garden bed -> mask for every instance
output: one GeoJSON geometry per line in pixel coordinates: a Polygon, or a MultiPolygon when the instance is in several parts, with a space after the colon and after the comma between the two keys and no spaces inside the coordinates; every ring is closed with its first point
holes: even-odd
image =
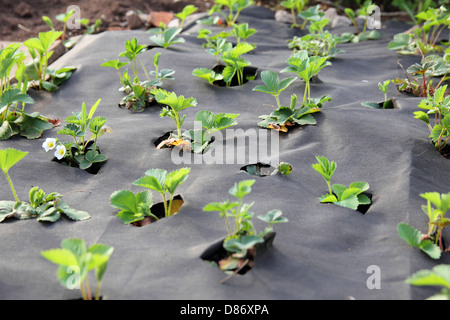
{"type": "MultiPolygon", "coordinates": [[[[96,114],[107,118],[113,133],[101,137],[101,151],[109,157],[96,175],[52,161],[42,148],[42,142],[47,138],[56,136],[56,129],[46,131],[39,140],[27,140],[17,136],[0,143],[1,150],[10,147],[30,153],[9,172],[20,196],[25,199],[30,186],[37,186],[63,194],[77,190],[65,198],[73,207],[90,213],[91,219],[76,222],[64,219],[52,225],[31,220],[1,222],[0,299],[52,299],[61,300],[79,298],[79,291],[66,290],[58,283],[55,266],[44,259],[39,252],[58,247],[65,238],[82,238],[89,244],[100,242],[115,247],[101,288],[105,299],[214,299],[290,300],[295,299],[355,299],[359,300],[424,299],[435,293],[434,289],[410,287],[404,280],[418,270],[432,267],[435,263],[420,252],[410,248],[397,234],[397,225],[402,221],[418,227],[427,221],[420,208],[424,201],[418,194],[428,192],[447,193],[450,179],[450,161],[437,152],[427,138],[426,127],[412,115],[422,98],[398,93],[392,85],[388,96],[395,96],[398,105],[396,109],[378,110],[361,107],[361,101],[380,101],[379,82],[404,75],[396,62],[400,57],[406,66],[418,61],[419,57],[401,57],[386,47],[394,35],[409,28],[405,23],[385,22],[379,40],[338,46],[344,50],[320,74],[321,83],[311,83],[312,96],[319,97],[326,94],[333,98],[315,116],[317,123],[279,136],[279,160],[290,163],[294,170],[287,176],[254,177],[240,170],[243,166],[259,162],[274,165],[274,154],[250,159],[247,145],[236,148],[234,163],[176,163],[171,149],[156,150],[153,141],[174,126],[169,118],[160,118],[160,106],[152,106],[137,114],[117,106],[123,95],[115,70],[100,67],[107,60],[116,59],[126,41],[136,36],[139,43],[149,44],[149,34],[144,31],[117,31],[85,36],[74,48],[55,62],[56,67],[72,65],[78,68],[56,93],[30,91],[35,103],[29,108],[54,119],[63,119],[78,111],[82,102],[90,106],[102,98],[96,114]],[[217,213],[203,211],[204,206],[213,201],[224,201],[234,183],[245,179],[255,179],[251,194],[247,196],[254,213],[264,214],[270,209],[280,209],[289,222],[275,226],[277,236],[269,250],[256,258],[254,267],[244,275],[237,275],[222,284],[223,273],[199,258],[203,252],[225,234],[224,224],[217,213]],[[171,171],[182,167],[190,167],[189,177],[177,190],[185,201],[178,214],[139,228],[123,224],[110,204],[110,194],[119,189],[142,190],[131,184],[149,169],[159,168],[171,171]],[[333,179],[347,185],[358,179],[369,182],[372,203],[365,215],[339,206],[320,204],[318,198],[324,194],[324,181],[312,168],[316,155],[323,155],[339,164],[333,179]],[[366,284],[374,265],[381,269],[381,290],[369,289],[366,284]],[[247,154],[245,162],[239,162],[237,154],[247,154]]],[[[186,118],[183,128],[192,128],[197,110],[208,109],[215,113],[238,113],[235,136],[214,140],[215,144],[238,140],[253,132],[269,131],[258,127],[259,116],[273,111],[273,97],[251,90],[262,83],[260,75],[241,86],[225,87],[213,86],[191,74],[195,68],[213,66],[216,58],[206,53],[197,35],[200,26],[193,23],[180,35],[187,41],[166,49],[154,48],[142,55],[143,64],[151,67],[154,54],[161,51],[160,65],[175,70],[175,80],[164,82],[163,89],[198,100],[197,107],[184,110],[186,118]]],[[[259,6],[242,12],[238,22],[245,22],[258,31],[249,41],[257,46],[254,52],[245,56],[258,71],[272,70],[278,73],[287,66],[286,61],[292,53],[285,42],[302,32],[274,19],[274,12],[259,6]]],[[[302,96],[305,84],[297,80],[279,97],[285,106],[291,94],[302,96]]],[[[13,200],[7,183],[1,183],[2,200],[13,200]]],[[[350,26],[332,30],[337,33],[353,31],[350,26]]],[[[448,255],[441,258],[440,263],[450,263],[448,255]]],[[[265,225],[260,221],[255,221],[259,230],[265,225]]]]}

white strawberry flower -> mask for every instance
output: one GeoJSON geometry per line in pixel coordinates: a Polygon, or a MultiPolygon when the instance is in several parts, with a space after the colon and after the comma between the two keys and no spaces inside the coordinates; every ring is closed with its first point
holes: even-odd
{"type": "Polygon", "coordinates": [[[49,150],[53,150],[56,146],[57,143],[55,138],[47,138],[43,144],[42,145],[42,146],[45,150],[47,153],[49,150]]]}
{"type": "Polygon", "coordinates": [[[60,160],[65,156],[66,150],[65,146],[63,145],[59,145],[56,150],[54,154],[57,159],[60,160]]]}

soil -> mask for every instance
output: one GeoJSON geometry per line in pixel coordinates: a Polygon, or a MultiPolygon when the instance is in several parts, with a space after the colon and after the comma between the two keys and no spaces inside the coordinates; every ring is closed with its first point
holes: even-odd
{"type": "MultiPolygon", "coordinates": [[[[213,4],[215,0],[123,0],[119,1],[103,0],[83,0],[79,1],[67,0],[3,0],[0,15],[0,19],[2,26],[0,29],[0,41],[17,41],[21,42],[35,36],[40,32],[49,31],[49,27],[42,21],[42,16],[48,16],[53,22],[56,30],[62,30],[63,24],[55,19],[56,15],[66,12],[67,8],[71,5],[77,5],[80,9],[80,14],[82,19],[88,18],[91,24],[98,19],[102,20],[100,31],[119,29],[126,28],[126,13],[131,10],[148,14],[153,11],[164,11],[176,13],[180,12],[186,5],[192,4],[198,7],[198,12],[206,12],[213,4]]],[[[256,3],[263,6],[275,7],[278,1],[274,0],[261,0],[256,3]]],[[[80,30],[77,32],[84,32],[84,30],[80,30]]]]}

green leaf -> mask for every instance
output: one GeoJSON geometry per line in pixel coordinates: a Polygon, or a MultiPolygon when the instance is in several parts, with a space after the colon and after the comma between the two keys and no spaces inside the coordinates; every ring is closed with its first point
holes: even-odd
{"type": "Polygon", "coordinates": [[[257,244],[259,243],[263,243],[264,241],[262,237],[255,235],[251,235],[249,236],[244,236],[237,239],[230,239],[225,241],[223,245],[226,250],[231,252],[235,252],[239,253],[245,250],[247,250],[253,247],[257,244]]]}
{"type": "Polygon", "coordinates": [[[24,152],[13,148],[9,148],[1,150],[0,151],[0,168],[5,174],[8,173],[9,169],[12,167],[22,159],[28,154],[28,152],[24,152]]]}
{"type": "Polygon", "coordinates": [[[236,184],[229,190],[229,193],[239,199],[242,199],[243,197],[251,192],[251,187],[255,182],[255,180],[243,180],[238,183],[234,183],[236,184]]]}
{"type": "Polygon", "coordinates": [[[167,174],[165,182],[165,186],[167,189],[169,193],[173,194],[178,186],[186,180],[190,172],[190,168],[182,168],[171,172],[167,174]]]}
{"type": "Polygon", "coordinates": [[[420,245],[422,240],[422,233],[405,223],[400,223],[398,226],[398,233],[401,238],[411,246],[414,247],[419,248],[420,245]]]}
{"type": "Polygon", "coordinates": [[[66,249],[62,248],[64,249],[52,249],[44,251],[41,252],[41,255],[48,260],[54,263],[59,265],[68,267],[73,266],[78,266],[78,262],[77,257],[71,250],[66,249]]]}
{"type": "Polygon", "coordinates": [[[166,192],[165,187],[164,189],[167,172],[168,171],[161,169],[151,169],[146,172],[146,176],[139,179],[132,183],[135,185],[151,189],[160,193],[162,193],[166,192]]]}
{"type": "Polygon", "coordinates": [[[421,270],[415,273],[411,276],[406,279],[406,282],[412,285],[419,286],[441,286],[445,288],[450,288],[450,265],[437,265],[431,270],[421,270]]]}
{"type": "Polygon", "coordinates": [[[58,199],[58,203],[56,207],[58,211],[59,211],[64,214],[69,218],[76,221],[81,221],[89,219],[91,217],[88,212],[79,210],[72,208],[66,203],[58,199]]]}
{"type": "Polygon", "coordinates": [[[136,198],[134,193],[128,190],[120,190],[113,192],[110,197],[110,203],[112,206],[122,210],[125,210],[130,212],[133,213],[137,212],[137,207],[136,198]]]}
{"type": "Polygon", "coordinates": [[[85,159],[90,162],[93,163],[103,162],[107,160],[107,158],[105,155],[101,154],[96,150],[91,150],[87,152],[85,156],[85,159]]]}

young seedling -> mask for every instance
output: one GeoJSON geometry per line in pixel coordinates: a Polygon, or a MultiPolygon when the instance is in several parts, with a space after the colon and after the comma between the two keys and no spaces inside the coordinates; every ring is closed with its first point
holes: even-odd
{"type": "Polygon", "coordinates": [[[290,11],[292,18],[292,23],[291,28],[298,27],[298,25],[296,19],[296,15],[301,12],[303,11],[304,7],[308,4],[309,0],[285,0],[280,2],[280,5],[290,11]]]}
{"type": "Polygon", "coordinates": [[[249,28],[249,24],[247,23],[244,23],[240,24],[234,24],[232,33],[235,37],[236,39],[236,43],[238,44],[242,41],[246,41],[246,40],[257,32],[257,30],[252,28],[249,28]]]}
{"type": "Polygon", "coordinates": [[[280,72],[292,72],[297,74],[299,78],[305,81],[306,84],[303,101],[303,105],[313,106],[316,101],[311,98],[311,93],[310,84],[312,77],[317,75],[325,67],[332,64],[328,61],[327,62],[327,57],[321,57],[315,56],[309,57],[308,53],[305,49],[296,53],[293,53],[287,61],[289,67],[285,68],[280,72]]]}
{"type": "Polygon", "coordinates": [[[38,187],[31,188],[29,195],[29,203],[23,202],[19,200],[18,196],[10,177],[8,173],[9,169],[16,164],[29,153],[11,148],[0,150],[0,167],[7,179],[15,199],[15,201],[0,201],[0,222],[11,217],[21,220],[29,219],[35,217],[41,222],[54,222],[59,220],[62,214],[73,220],[79,221],[89,219],[90,215],[86,212],[73,209],[66,203],[61,200],[63,196],[57,193],[53,193],[46,195],[44,191],[38,187]]]}
{"type": "Polygon", "coordinates": [[[62,35],[62,31],[51,30],[47,32],[40,32],[36,38],[32,38],[25,41],[23,45],[27,46],[33,61],[27,64],[26,72],[30,80],[37,81],[39,89],[44,89],[51,92],[58,90],[58,86],[65,81],[70,78],[72,74],[77,68],[72,66],[62,68],[57,70],[49,69],[48,64],[49,59],[54,52],[50,50],[53,43],[62,35]]]}
{"type": "Polygon", "coordinates": [[[261,78],[264,84],[265,85],[259,85],[254,88],[253,87],[253,91],[261,92],[269,94],[274,96],[276,100],[277,106],[279,108],[281,108],[281,104],[279,99],[279,95],[293,83],[296,79],[296,77],[292,77],[281,80],[279,76],[276,72],[270,70],[266,70],[261,72],[261,78]]]}
{"type": "Polygon", "coordinates": [[[153,190],[161,194],[163,201],[164,209],[165,213],[165,217],[169,217],[176,214],[172,209],[173,202],[174,198],[174,194],[176,190],[187,178],[190,172],[190,168],[181,168],[168,173],[165,169],[151,169],[146,172],[145,176],[133,182],[134,185],[139,186],[153,190]]]}
{"type": "Polygon", "coordinates": [[[47,138],[43,145],[46,152],[56,148],[55,156],[59,161],[66,157],[69,166],[73,163],[83,170],[89,169],[95,163],[105,162],[108,158],[99,152],[97,145],[97,139],[105,133],[111,133],[112,129],[105,125],[107,119],[103,117],[94,117],[94,114],[101,100],[100,98],[91,108],[88,114],[84,101],[82,104],[81,111],[73,114],[64,120],[68,123],[57,133],[63,135],[67,135],[73,138],[74,142],[64,143],[59,143],[57,139],[51,138],[47,138]],[[89,130],[92,134],[88,140],[86,134],[89,130]],[[75,149],[74,153],[72,150],[72,145],[75,149]]]}
{"type": "Polygon", "coordinates": [[[315,6],[310,7],[307,9],[299,12],[298,15],[303,21],[303,23],[300,27],[300,29],[304,29],[308,22],[313,23],[313,22],[322,20],[324,18],[325,14],[321,8],[320,4],[315,6]]]}
{"type": "Polygon", "coordinates": [[[329,161],[326,157],[322,156],[316,156],[316,159],[318,163],[312,165],[313,169],[317,171],[325,180],[327,184],[330,196],[333,192],[332,193],[331,183],[331,179],[335,171],[336,171],[337,165],[335,161],[329,161]]]}
{"type": "Polygon", "coordinates": [[[197,103],[196,99],[192,97],[190,98],[186,98],[182,95],[178,96],[173,92],[168,92],[162,89],[156,89],[151,91],[154,95],[158,103],[169,106],[163,108],[160,114],[161,117],[170,117],[176,123],[177,133],[174,138],[178,140],[183,140],[182,138],[181,127],[185,119],[185,114],[182,118],[180,115],[180,111],[190,107],[196,107],[197,103]]]}
{"type": "Polygon", "coordinates": [[[0,150],[0,167],[3,172],[4,173],[13,194],[16,204],[20,202],[13,184],[11,179],[8,173],[11,168],[26,156],[29,152],[25,152],[12,148],[8,148],[0,150]]]}
{"type": "Polygon", "coordinates": [[[240,114],[222,113],[215,114],[208,110],[202,110],[197,113],[195,121],[201,125],[202,129],[189,130],[183,133],[183,137],[190,141],[190,149],[195,153],[203,153],[207,148],[212,141],[212,133],[223,130],[237,124],[235,120],[240,114]]]}
{"type": "Polygon", "coordinates": [[[421,101],[418,107],[427,111],[428,112],[418,111],[414,112],[415,118],[420,120],[426,123],[430,131],[430,136],[437,150],[441,152],[450,140],[450,96],[445,97],[445,93],[447,89],[447,85],[445,85],[436,90],[433,96],[428,96],[428,98],[421,101]],[[434,124],[430,120],[430,115],[434,115],[434,124]]]}
{"type": "MultiPolygon", "coordinates": [[[[387,99],[387,91],[388,87],[391,82],[391,80],[387,80],[382,83],[378,83],[378,88],[383,92],[384,96],[384,100],[382,104],[382,109],[392,109],[392,101],[387,99]]],[[[365,107],[376,109],[380,109],[380,103],[367,101],[369,102],[362,102],[361,105],[365,107]]]]}
{"type": "Polygon", "coordinates": [[[179,28],[181,28],[182,30],[185,21],[189,16],[195,13],[198,9],[199,8],[194,5],[190,4],[184,7],[182,11],[174,15],[180,20],[180,23],[179,28]]]}
{"type": "Polygon", "coordinates": [[[446,194],[440,194],[436,192],[430,192],[428,193],[419,194],[421,197],[427,200],[427,205],[422,206],[422,211],[428,216],[428,229],[426,234],[424,234],[405,223],[399,224],[398,229],[399,236],[403,238],[409,245],[420,249],[426,253],[433,259],[439,259],[442,252],[447,252],[450,250],[444,247],[443,232],[449,223],[450,220],[446,217],[446,213],[450,210],[450,193],[446,194]]]}
{"type": "Polygon", "coordinates": [[[121,220],[125,224],[129,224],[137,222],[142,220],[147,217],[151,217],[156,220],[160,220],[151,211],[151,207],[153,206],[153,202],[152,193],[148,191],[139,192],[136,194],[128,190],[119,190],[112,193],[110,197],[110,205],[120,210],[117,215],[121,220]]]}
{"type": "MultiPolygon", "coordinates": [[[[233,186],[228,192],[237,200],[232,202],[228,200],[221,202],[213,202],[206,205],[202,210],[206,212],[218,212],[221,218],[224,218],[228,236],[223,240],[223,247],[227,252],[228,256],[224,259],[218,262],[219,268],[231,276],[235,274],[255,258],[253,249],[258,243],[264,243],[264,236],[273,231],[273,224],[287,222],[289,221],[281,216],[282,214],[281,210],[270,210],[267,215],[259,217],[262,221],[267,222],[270,226],[263,232],[257,232],[252,221],[253,214],[250,210],[253,204],[243,203],[243,198],[251,192],[251,188],[256,180],[243,180],[233,186]]],[[[228,277],[222,281],[222,283],[228,279],[228,277]]]]}
{"type": "Polygon", "coordinates": [[[41,251],[41,255],[46,259],[53,263],[59,265],[57,276],[60,282],[65,288],[70,289],[80,288],[82,299],[85,300],[100,300],[100,290],[110,257],[113,252],[114,248],[100,243],[91,245],[88,249],[83,239],[64,239],[61,244],[61,248],[47,250],[41,251]],[[94,296],[92,294],[88,279],[88,273],[93,270],[94,271],[97,284],[94,296]]]}
{"type": "Polygon", "coordinates": [[[441,292],[430,297],[426,300],[450,300],[450,265],[439,264],[441,265],[434,266],[431,270],[426,269],[418,271],[404,281],[409,284],[415,286],[433,286],[442,287],[441,292]]]}
{"type": "Polygon", "coordinates": [[[412,15],[412,10],[410,13],[416,22],[415,24],[417,27],[412,33],[400,33],[394,36],[392,41],[388,44],[388,49],[395,50],[400,54],[410,55],[411,54],[418,54],[426,52],[439,52],[445,50],[445,46],[439,45],[438,41],[441,34],[445,29],[448,29],[449,23],[449,14],[444,6],[439,7],[441,8],[434,8],[430,7],[428,10],[422,10],[416,16],[412,15]]]}
{"type": "Polygon", "coordinates": [[[210,9],[209,14],[210,15],[217,12],[222,16],[225,22],[224,24],[229,27],[235,24],[242,10],[243,10],[255,4],[253,0],[215,0],[214,6],[210,9]],[[228,9],[228,15],[223,11],[224,7],[228,9]]]}
{"type": "Polygon", "coordinates": [[[333,161],[329,161],[326,157],[320,156],[316,156],[317,163],[312,165],[313,169],[319,173],[325,180],[327,184],[329,193],[319,198],[322,203],[333,203],[337,205],[352,209],[353,210],[357,210],[360,205],[368,205],[372,202],[369,197],[363,193],[369,189],[369,184],[366,182],[360,182],[360,181],[351,183],[348,188],[340,184],[335,184],[331,185],[330,181],[337,167],[336,163],[333,161]]]}
{"type": "Polygon", "coordinates": [[[123,86],[118,90],[126,92],[126,96],[120,101],[119,106],[123,106],[136,112],[141,112],[155,100],[154,96],[150,91],[162,85],[164,80],[173,80],[175,71],[168,69],[162,69],[161,71],[159,66],[161,53],[156,53],[153,58],[153,63],[156,70],[148,72],[139,56],[140,55],[148,50],[148,47],[144,45],[139,45],[136,38],[134,38],[130,41],[125,41],[125,51],[119,54],[120,57],[126,57],[129,61],[128,63],[117,60],[110,60],[103,63],[101,67],[109,67],[115,69],[119,76],[120,82],[123,86]],[[129,64],[130,64],[133,74],[133,78],[128,74],[128,70],[126,70],[121,74],[120,69],[129,64]],[[146,77],[146,81],[141,81],[139,77],[138,62],[141,67],[146,77]]]}
{"type": "Polygon", "coordinates": [[[294,93],[291,97],[291,101],[290,106],[282,106],[274,111],[269,115],[262,115],[259,117],[263,120],[257,124],[264,128],[271,129],[283,132],[288,132],[290,127],[297,125],[303,126],[304,125],[315,125],[316,121],[312,114],[320,111],[324,102],[331,100],[329,96],[324,96],[320,99],[313,99],[314,104],[310,106],[303,106],[297,107],[297,97],[294,93]]]}
{"type": "Polygon", "coordinates": [[[164,29],[156,28],[152,28],[154,29],[150,29],[152,33],[156,33],[154,35],[150,36],[150,40],[157,45],[166,49],[170,46],[176,44],[185,42],[185,39],[181,37],[176,37],[182,32],[182,28],[168,28],[164,29]]]}
{"type": "Polygon", "coordinates": [[[227,85],[230,86],[233,79],[236,75],[238,85],[244,85],[244,68],[250,66],[251,64],[250,62],[243,59],[242,55],[248,53],[254,49],[255,47],[246,42],[242,42],[233,47],[230,42],[226,44],[223,49],[221,58],[225,65],[222,74],[227,85]]]}

